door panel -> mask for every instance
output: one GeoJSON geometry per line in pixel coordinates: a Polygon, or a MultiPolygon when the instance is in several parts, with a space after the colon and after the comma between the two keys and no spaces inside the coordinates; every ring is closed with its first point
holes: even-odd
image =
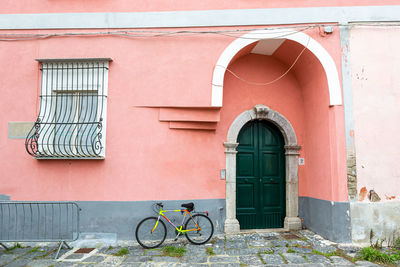
{"type": "Polygon", "coordinates": [[[240,177],[251,176],[249,177],[254,177],[254,154],[252,153],[248,153],[244,152],[241,154],[236,156],[240,157],[239,161],[238,159],[237,169],[237,173],[238,173],[240,177]]]}
{"type": "Polygon", "coordinates": [[[254,184],[241,184],[238,188],[238,194],[245,196],[248,196],[246,197],[242,197],[238,202],[238,207],[240,208],[244,208],[251,209],[254,207],[255,203],[255,195],[253,194],[254,190],[254,184]]]}
{"type": "Polygon", "coordinates": [[[242,229],[276,228],[283,227],[283,222],[285,215],[285,182],[284,149],[284,140],[279,130],[271,123],[264,121],[252,121],[243,126],[239,134],[238,141],[239,144],[238,149],[236,169],[236,206],[237,218],[242,229]]]}
{"type": "Polygon", "coordinates": [[[262,172],[263,177],[270,176],[279,176],[279,153],[268,153],[268,152],[262,154],[262,162],[261,166],[262,172]]]}
{"type": "Polygon", "coordinates": [[[280,204],[281,197],[280,199],[280,185],[276,183],[265,183],[263,186],[263,191],[261,192],[266,192],[263,197],[263,206],[266,207],[273,207],[280,206],[281,202],[280,204]]]}

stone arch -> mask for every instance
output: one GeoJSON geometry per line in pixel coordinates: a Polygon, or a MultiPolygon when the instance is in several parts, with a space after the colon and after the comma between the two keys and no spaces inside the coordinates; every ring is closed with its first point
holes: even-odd
{"type": "Polygon", "coordinates": [[[237,155],[236,147],[238,146],[237,139],[241,128],[248,122],[254,120],[266,120],[271,122],[277,126],[283,135],[285,143],[285,155],[286,207],[286,216],[284,222],[284,228],[290,230],[301,229],[301,222],[298,216],[298,158],[300,146],[298,146],[295,132],[291,124],[284,116],[264,105],[259,104],[253,108],[242,113],[236,118],[229,128],[227,136],[227,142],[224,142],[226,158],[226,211],[225,232],[229,234],[240,232],[240,226],[236,216],[236,153],[237,155]]]}
{"type": "Polygon", "coordinates": [[[292,29],[270,29],[266,30],[256,30],[246,34],[232,42],[223,52],[219,58],[214,69],[212,81],[212,89],[211,106],[222,107],[224,79],[226,69],[232,60],[239,51],[250,44],[263,40],[271,39],[272,40],[281,40],[288,39],[299,43],[304,46],[317,57],[325,71],[329,90],[330,105],[342,105],[342,96],[339,75],[334,61],[328,52],[315,40],[305,33],[296,31],[292,29]]]}

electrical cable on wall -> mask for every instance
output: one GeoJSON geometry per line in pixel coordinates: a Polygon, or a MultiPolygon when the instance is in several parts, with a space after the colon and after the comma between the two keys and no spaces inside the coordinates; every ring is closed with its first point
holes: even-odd
{"type": "MultiPolygon", "coordinates": [[[[237,74],[228,68],[225,67],[221,65],[216,65],[216,67],[218,67],[222,68],[230,73],[236,78],[248,84],[253,85],[260,86],[264,86],[269,85],[276,82],[286,76],[295,65],[301,56],[307,48],[310,40],[311,39],[309,36],[307,43],[291,65],[283,74],[271,81],[267,82],[259,82],[249,81],[241,77],[237,74]]],[[[218,86],[222,86],[213,84],[211,85],[218,86]]]]}
{"type": "MultiPolygon", "coordinates": [[[[110,31],[104,32],[80,32],[60,33],[38,34],[0,34],[0,41],[13,41],[36,40],[52,38],[57,37],[96,37],[107,36],[139,38],[158,37],[192,36],[197,35],[211,35],[209,34],[225,36],[234,38],[249,39],[259,39],[257,38],[246,37],[240,36],[246,33],[255,30],[263,30],[278,29],[276,28],[253,28],[251,29],[221,30],[215,31],[172,31],[174,32],[166,31],[155,31],[147,30],[149,31],[139,30],[110,31]],[[234,35],[239,34],[241,35],[234,35]]],[[[288,33],[287,28],[277,28],[280,29],[285,29],[285,31],[282,31],[282,35],[275,38],[281,38],[295,33],[304,31],[314,27],[308,26],[302,26],[294,28],[301,28],[297,31],[289,32],[288,33]]],[[[294,27],[290,27],[291,29],[294,27]]]]}
{"type": "Polygon", "coordinates": [[[291,25],[274,27],[243,29],[237,29],[206,31],[193,31],[189,30],[171,31],[140,30],[122,30],[112,31],[80,32],[55,33],[39,34],[0,34],[0,41],[15,41],[38,40],[60,37],[114,37],[137,38],[150,38],[185,36],[206,35],[218,35],[242,39],[260,39],[258,38],[247,37],[241,36],[245,33],[256,30],[270,30],[272,29],[277,30],[282,29],[282,36],[274,37],[277,39],[310,29],[328,26],[350,27],[354,26],[373,27],[399,27],[400,23],[351,23],[349,24],[318,24],[296,25],[291,25]],[[296,31],[292,33],[287,31],[289,29],[296,29],[296,31]]]}

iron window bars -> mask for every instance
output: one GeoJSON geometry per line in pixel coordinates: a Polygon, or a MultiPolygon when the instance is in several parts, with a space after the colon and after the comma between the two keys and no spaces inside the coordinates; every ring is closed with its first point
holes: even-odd
{"type": "Polygon", "coordinates": [[[38,60],[41,65],[41,87],[39,115],[33,127],[26,138],[25,145],[27,152],[38,159],[43,158],[105,158],[105,133],[108,75],[109,58],[103,59],[48,59],[38,60]]]}

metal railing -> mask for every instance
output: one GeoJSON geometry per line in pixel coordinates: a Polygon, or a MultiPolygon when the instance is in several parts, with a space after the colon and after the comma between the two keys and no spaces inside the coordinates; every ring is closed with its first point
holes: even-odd
{"type": "Polygon", "coordinates": [[[58,60],[40,60],[42,75],[41,80],[40,107],[37,119],[25,140],[25,148],[30,155],[36,158],[100,158],[104,156],[105,118],[107,95],[107,84],[109,59],[78,59],[72,60],[62,59],[58,60]]]}
{"type": "Polygon", "coordinates": [[[80,210],[79,206],[73,202],[26,202],[0,201],[0,245],[8,249],[2,242],[60,242],[56,257],[57,258],[60,251],[64,245],[69,248],[66,242],[76,241],[79,236],[80,210]]]}

